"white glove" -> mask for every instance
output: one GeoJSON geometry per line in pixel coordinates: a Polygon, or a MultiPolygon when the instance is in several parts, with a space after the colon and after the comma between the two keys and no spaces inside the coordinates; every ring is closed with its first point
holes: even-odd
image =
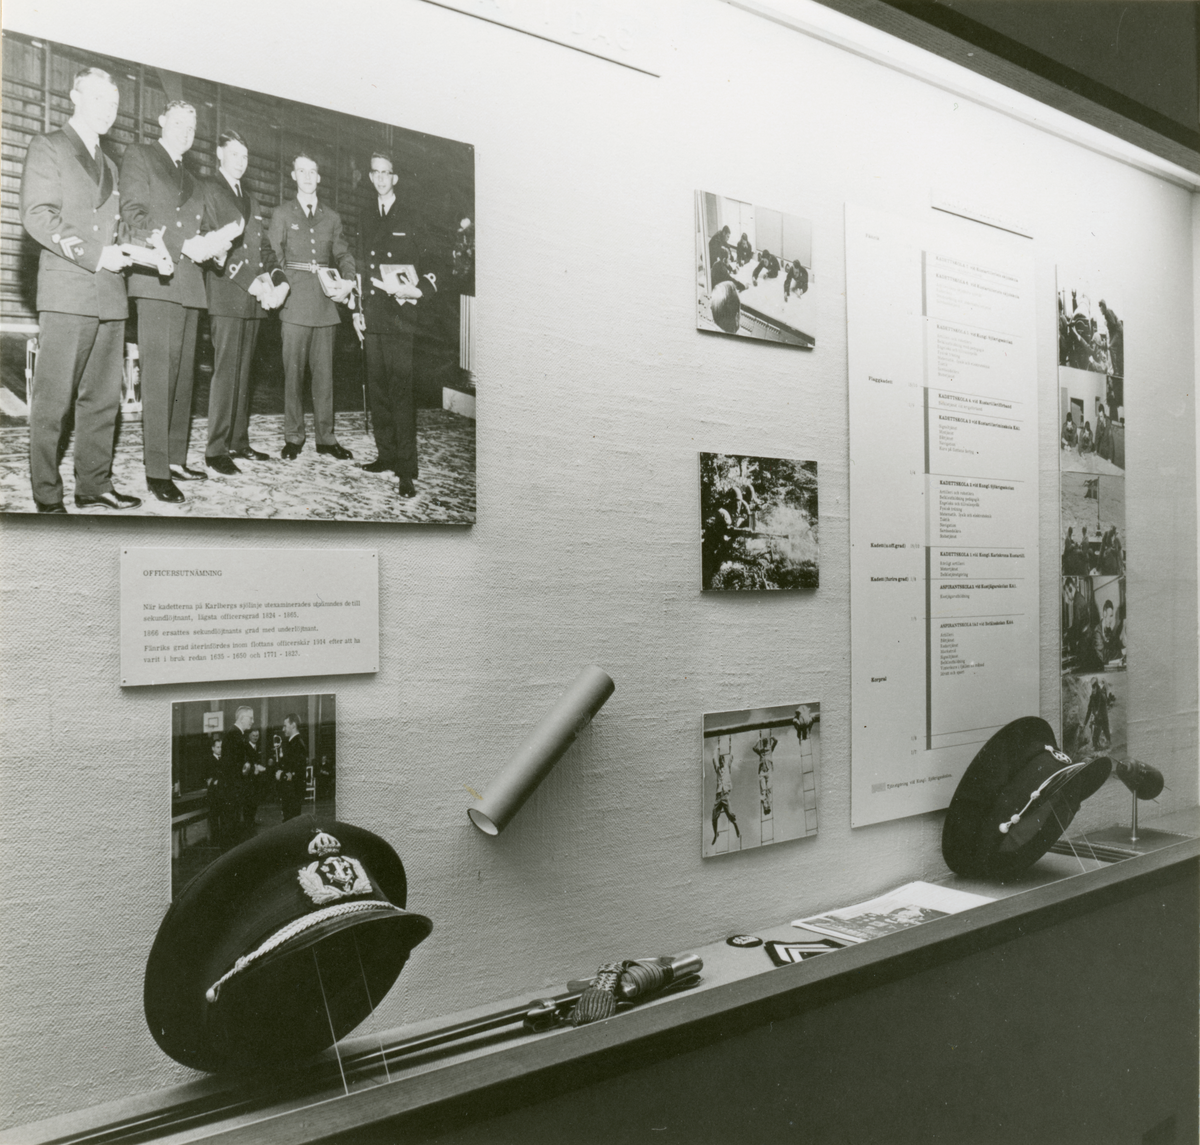
{"type": "Polygon", "coordinates": [[[118,272],[134,264],[131,256],[123,251],[119,245],[104,246],[96,269],[118,272]]]}
{"type": "Polygon", "coordinates": [[[161,277],[169,277],[173,275],[175,267],[173,259],[163,242],[164,226],[150,232],[144,246],[134,243],[121,244],[123,251],[138,265],[153,267],[161,277]]]}
{"type": "Polygon", "coordinates": [[[199,264],[212,258],[216,252],[208,239],[202,235],[198,235],[185,240],[182,246],[182,254],[193,262],[199,264]]]}
{"type": "Polygon", "coordinates": [[[264,273],[259,275],[253,280],[248,288],[248,293],[262,304],[265,296],[273,290],[270,276],[264,273]]]}
{"type": "Polygon", "coordinates": [[[372,277],[371,284],[389,294],[401,305],[407,302],[414,303],[424,295],[421,289],[414,284],[400,281],[398,277],[389,275],[383,280],[372,277]]]}
{"type": "Polygon", "coordinates": [[[226,255],[231,248],[234,240],[244,232],[245,221],[239,217],[238,219],[202,236],[208,242],[209,257],[218,266],[224,265],[226,255]]]}
{"type": "Polygon", "coordinates": [[[335,303],[345,303],[348,298],[354,289],[354,281],[350,279],[346,279],[335,290],[330,296],[335,303]]]}
{"type": "Polygon", "coordinates": [[[185,241],[182,250],[184,255],[196,263],[219,259],[223,262],[224,256],[232,247],[232,239],[226,233],[227,227],[223,229],[192,237],[185,241]]]}

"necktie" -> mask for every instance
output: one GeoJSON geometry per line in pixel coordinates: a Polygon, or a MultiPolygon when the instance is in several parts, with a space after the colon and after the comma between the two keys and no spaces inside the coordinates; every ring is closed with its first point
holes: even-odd
{"type": "Polygon", "coordinates": [[[314,211],[311,205],[307,205],[305,208],[306,212],[306,216],[310,219],[313,218],[314,211]]]}
{"type": "Polygon", "coordinates": [[[236,196],[240,199],[243,198],[242,191],[240,185],[240,181],[235,181],[234,188],[236,196]]]}

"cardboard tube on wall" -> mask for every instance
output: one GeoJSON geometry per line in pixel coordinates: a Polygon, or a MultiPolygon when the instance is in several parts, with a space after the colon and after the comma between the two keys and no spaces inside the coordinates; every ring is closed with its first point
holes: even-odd
{"type": "Polygon", "coordinates": [[[494,836],[500,833],[614,691],[614,682],[604,671],[593,665],[582,671],[484,793],[480,804],[467,809],[473,824],[486,834],[494,836]]]}

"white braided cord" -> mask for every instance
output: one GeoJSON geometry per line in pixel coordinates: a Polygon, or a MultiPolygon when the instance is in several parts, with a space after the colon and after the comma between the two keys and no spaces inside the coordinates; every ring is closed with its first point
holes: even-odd
{"type": "Polygon", "coordinates": [[[1007,834],[1011,827],[1019,823],[1024,814],[1052,783],[1060,777],[1065,776],[1055,787],[1060,787],[1064,785],[1068,778],[1089,765],[1090,761],[1083,761],[1079,763],[1073,763],[1054,772],[1032,793],[1024,806],[1012,817],[999,825],[999,831],[1003,834],[1007,834]]]}
{"type": "Polygon", "coordinates": [[[376,900],[344,903],[324,908],[295,920],[274,933],[253,951],[237,960],[232,968],[207,989],[205,997],[210,1004],[216,1002],[221,988],[226,982],[266,955],[310,928],[333,918],[351,914],[384,910],[399,913],[406,913],[392,903],[376,900]]]}

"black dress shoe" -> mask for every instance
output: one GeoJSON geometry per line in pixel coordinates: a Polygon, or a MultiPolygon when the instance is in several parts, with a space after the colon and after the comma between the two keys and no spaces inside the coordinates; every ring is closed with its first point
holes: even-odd
{"type": "Polygon", "coordinates": [[[147,488],[158,500],[169,503],[181,503],[186,500],[183,494],[171,479],[152,478],[147,477],[147,488]]]}
{"type": "Polygon", "coordinates": [[[231,476],[240,474],[241,470],[234,463],[229,454],[210,457],[206,456],[205,461],[206,465],[211,469],[221,474],[231,476]]]}
{"type": "Polygon", "coordinates": [[[75,495],[75,503],[78,508],[85,508],[91,506],[101,507],[114,510],[120,510],[136,508],[142,504],[141,499],[131,495],[124,494],[114,489],[97,495],[75,495]]]}
{"type": "Polygon", "coordinates": [[[323,455],[329,455],[341,460],[347,460],[352,459],[353,455],[351,451],[343,446],[339,443],[335,443],[330,445],[324,445],[318,444],[316,447],[316,453],[323,455]]]}
{"type": "Polygon", "coordinates": [[[285,444],[280,456],[283,460],[292,460],[299,456],[302,447],[298,444],[289,442],[285,444]]]}
{"type": "Polygon", "coordinates": [[[58,514],[67,515],[67,511],[62,501],[45,503],[35,500],[36,511],[40,514],[58,514]]]}
{"type": "Polygon", "coordinates": [[[192,469],[185,465],[173,464],[168,467],[174,479],[186,481],[193,480],[207,480],[207,474],[205,471],[192,469]]]}
{"type": "Polygon", "coordinates": [[[416,490],[412,479],[405,477],[400,477],[399,482],[398,493],[401,498],[409,498],[416,495],[416,490]]]}
{"type": "Polygon", "coordinates": [[[381,458],[378,458],[374,461],[358,465],[364,472],[373,473],[394,472],[394,465],[381,458]]]}
{"type": "Polygon", "coordinates": [[[233,450],[228,451],[230,456],[239,459],[257,461],[264,461],[270,459],[270,455],[247,446],[245,449],[233,450]]]}

